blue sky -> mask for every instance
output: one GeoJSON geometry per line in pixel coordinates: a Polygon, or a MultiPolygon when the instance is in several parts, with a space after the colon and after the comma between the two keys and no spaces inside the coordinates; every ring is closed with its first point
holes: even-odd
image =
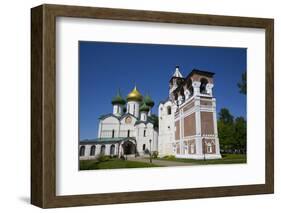
{"type": "Polygon", "coordinates": [[[88,139],[97,137],[98,125],[98,119],[100,115],[112,113],[111,99],[116,93],[119,88],[124,99],[133,88],[135,84],[140,92],[144,95],[148,93],[156,103],[152,111],[157,114],[157,107],[159,102],[168,96],[168,83],[175,69],[176,64],[180,66],[180,70],[184,77],[194,68],[207,71],[214,72],[214,84],[213,93],[217,100],[217,112],[224,107],[229,109],[233,116],[242,116],[246,118],[246,96],[239,93],[237,84],[241,79],[242,73],[246,71],[246,58],[247,50],[242,48],[204,47],[192,46],[139,44],[79,41],[79,113],[80,139],[88,139]]]}

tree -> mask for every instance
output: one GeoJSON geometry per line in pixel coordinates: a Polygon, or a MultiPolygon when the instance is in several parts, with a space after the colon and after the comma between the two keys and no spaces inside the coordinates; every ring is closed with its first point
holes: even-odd
{"type": "Polygon", "coordinates": [[[235,120],[235,137],[236,143],[237,143],[235,148],[239,150],[240,153],[246,153],[246,149],[247,131],[247,125],[245,119],[242,117],[237,117],[235,120]]]}
{"type": "Polygon", "coordinates": [[[227,108],[222,108],[219,113],[219,121],[221,121],[225,124],[233,124],[233,116],[232,116],[227,108]]]}
{"type": "Polygon", "coordinates": [[[228,123],[224,123],[223,121],[218,121],[218,134],[220,142],[220,145],[222,152],[231,153],[233,149],[233,145],[235,142],[234,138],[233,137],[234,133],[234,129],[232,124],[228,123]]]}
{"type": "Polygon", "coordinates": [[[240,82],[236,85],[238,86],[240,90],[239,92],[246,95],[247,91],[247,76],[245,71],[242,75],[241,82],[240,82]]]}
{"type": "Polygon", "coordinates": [[[218,134],[220,142],[220,145],[222,152],[229,153],[246,153],[246,131],[247,133],[246,126],[246,122],[244,118],[242,117],[237,117],[235,120],[234,118],[231,114],[228,109],[224,108],[222,108],[219,113],[218,126],[218,134]]]}

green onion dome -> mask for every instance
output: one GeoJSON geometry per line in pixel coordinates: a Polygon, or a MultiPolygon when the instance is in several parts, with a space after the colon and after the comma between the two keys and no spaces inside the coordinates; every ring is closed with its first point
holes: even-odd
{"type": "Polygon", "coordinates": [[[111,102],[114,106],[116,104],[125,105],[126,102],[122,97],[120,93],[120,90],[118,90],[117,95],[111,99],[113,100],[111,102]]]}
{"type": "Polygon", "coordinates": [[[137,90],[136,85],[133,90],[129,93],[127,97],[127,101],[135,101],[140,102],[142,101],[142,97],[141,93],[137,90]]]}
{"type": "Polygon", "coordinates": [[[141,111],[139,112],[149,112],[150,108],[151,107],[147,106],[145,102],[143,102],[139,110],[141,111]]]}
{"type": "Polygon", "coordinates": [[[154,106],[154,102],[149,95],[147,95],[143,98],[145,99],[143,100],[146,104],[148,106],[152,108],[154,106]]]}

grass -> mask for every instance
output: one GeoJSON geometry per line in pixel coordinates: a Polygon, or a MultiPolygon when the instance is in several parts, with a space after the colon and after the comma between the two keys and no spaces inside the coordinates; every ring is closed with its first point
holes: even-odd
{"type": "Polygon", "coordinates": [[[125,160],[117,159],[108,159],[110,160],[100,162],[96,160],[81,160],[80,163],[80,170],[88,170],[107,169],[111,169],[130,168],[139,168],[156,167],[160,167],[157,165],[148,163],[140,162],[129,161],[125,160]]]}
{"type": "Polygon", "coordinates": [[[220,159],[199,160],[191,159],[173,158],[166,159],[164,158],[157,158],[160,160],[172,161],[183,162],[191,163],[200,165],[205,164],[233,164],[246,163],[246,155],[244,154],[222,154],[222,158],[220,159]]]}

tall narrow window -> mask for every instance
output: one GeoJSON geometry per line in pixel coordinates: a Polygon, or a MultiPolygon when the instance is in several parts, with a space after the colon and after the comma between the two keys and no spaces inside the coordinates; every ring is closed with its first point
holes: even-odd
{"type": "Polygon", "coordinates": [[[115,145],[113,143],[110,147],[110,155],[114,155],[115,153],[115,145]]]}
{"type": "Polygon", "coordinates": [[[169,105],[167,108],[167,114],[170,115],[171,113],[171,107],[169,105]]]}
{"type": "Polygon", "coordinates": [[[207,153],[212,153],[213,152],[212,148],[212,144],[210,143],[208,143],[207,146],[207,153]]]}
{"type": "Polygon", "coordinates": [[[143,135],[145,138],[146,136],[146,130],[144,130],[143,135]]]}
{"type": "Polygon", "coordinates": [[[100,154],[103,155],[105,154],[105,145],[102,145],[101,147],[100,154]]]}
{"type": "Polygon", "coordinates": [[[81,146],[80,149],[79,154],[80,156],[84,156],[85,154],[85,146],[81,146]]]}
{"type": "Polygon", "coordinates": [[[134,103],[133,113],[135,116],[135,105],[134,103]]]}
{"type": "Polygon", "coordinates": [[[96,147],[97,146],[93,145],[91,146],[90,155],[93,156],[95,155],[96,147]]]}
{"type": "Polygon", "coordinates": [[[112,130],[112,138],[114,138],[114,136],[115,130],[112,130]]]}
{"type": "Polygon", "coordinates": [[[127,133],[127,137],[130,137],[130,130],[128,130],[127,133]]]}
{"type": "Polygon", "coordinates": [[[147,145],[143,144],[143,152],[145,150],[146,146],[147,145]]]}

